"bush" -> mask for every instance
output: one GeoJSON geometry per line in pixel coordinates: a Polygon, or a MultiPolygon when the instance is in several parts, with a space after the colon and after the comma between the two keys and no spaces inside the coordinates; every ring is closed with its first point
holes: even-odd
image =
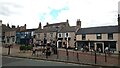
{"type": "Polygon", "coordinates": [[[32,50],[32,46],[26,46],[26,50],[32,50]]]}
{"type": "Polygon", "coordinates": [[[32,50],[32,46],[27,46],[23,45],[25,46],[20,46],[20,50],[32,50]]]}

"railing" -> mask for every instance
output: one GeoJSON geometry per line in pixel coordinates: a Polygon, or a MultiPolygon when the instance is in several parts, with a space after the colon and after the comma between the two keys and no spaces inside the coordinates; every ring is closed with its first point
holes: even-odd
{"type": "MultiPolygon", "coordinates": [[[[85,64],[99,65],[110,66],[120,66],[120,54],[110,53],[100,53],[92,51],[91,52],[87,51],[84,51],[84,52],[76,50],[77,51],[68,49],[67,50],[62,48],[60,49],[59,47],[58,52],[59,50],[58,54],[59,58],[57,58],[57,55],[52,52],[54,51],[51,51],[51,55],[46,58],[46,53],[42,54],[44,53],[40,52],[36,53],[39,55],[32,55],[32,51],[29,51],[24,53],[19,51],[19,49],[13,47],[12,49],[11,47],[11,51],[10,56],[17,56],[24,57],[33,58],[49,60],[63,61],[64,63],[64,61],[67,62],[75,63],[82,64],[80,63],[85,64]]],[[[3,55],[7,55],[8,54],[6,49],[8,48],[3,48],[3,53],[4,51],[3,55]]]]}

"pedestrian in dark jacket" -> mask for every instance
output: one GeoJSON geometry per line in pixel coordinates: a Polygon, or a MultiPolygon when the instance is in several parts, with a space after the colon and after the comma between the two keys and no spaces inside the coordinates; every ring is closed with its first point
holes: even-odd
{"type": "Polygon", "coordinates": [[[50,44],[48,43],[46,47],[46,57],[47,59],[49,55],[50,57],[51,51],[50,44]]]}

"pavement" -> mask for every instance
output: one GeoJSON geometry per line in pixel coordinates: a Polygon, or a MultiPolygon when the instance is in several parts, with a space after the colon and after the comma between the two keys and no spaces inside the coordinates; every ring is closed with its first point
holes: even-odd
{"type": "Polygon", "coordinates": [[[44,53],[43,55],[40,51],[39,54],[40,55],[32,55],[32,51],[27,51],[25,52],[21,51],[20,53],[19,46],[15,46],[9,51],[11,51],[10,55],[7,55],[8,51],[8,48],[2,48],[2,55],[7,56],[16,57],[23,58],[34,59],[41,60],[54,61],[67,63],[82,64],[87,65],[98,66],[102,66],[100,65],[105,66],[118,66],[118,57],[116,60],[116,56],[111,58],[109,57],[107,57],[107,62],[104,61],[104,57],[101,55],[100,54],[97,58],[97,62],[95,65],[95,58],[94,53],[84,53],[77,51],[69,50],[69,58],[67,59],[66,53],[65,49],[59,49],[59,56],[57,59],[57,55],[53,54],[47,58],[46,57],[44,53]],[[80,56],[77,56],[77,52],[78,54],[80,56]],[[115,62],[110,62],[113,61],[115,62]]]}

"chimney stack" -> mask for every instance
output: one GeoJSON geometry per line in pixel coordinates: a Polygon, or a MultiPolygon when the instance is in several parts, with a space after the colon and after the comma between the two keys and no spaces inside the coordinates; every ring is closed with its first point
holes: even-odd
{"type": "Polygon", "coordinates": [[[12,28],[15,28],[15,25],[12,25],[12,28]]]}
{"type": "Polygon", "coordinates": [[[19,25],[17,25],[17,28],[19,28],[19,25]]]}
{"type": "Polygon", "coordinates": [[[69,27],[69,20],[67,18],[65,26],[68,27],[69,27]]]}
{"type": "Polygon", "coordinates": [[[120,14],[118,14],[118,30],[120,33],[120,14]]]}
{"type": "Polygon", "coordinates": [[[118,14],[118,26],[120,26],[120,14],[118,14]]]}
{"type": "Polygon", "coordinates": [[[81,28],[81,23],[80,19],[77,19],[76,26],[79,28],[81,28]]]}
{"type": "Polygon", "coordinates": [[[41,23],[40,21],[38,29],[39,27],[41,30],[42,25],[41,27],[41,23]]]}
{"type": "Polygon", "coordinates": [[[48,21],[46,24],[47,25],[49,25],[48,21]]]}
{"type": "Polygon", "coordinates": [[[7,27],[9,27],[10,29],[9,23],[7,23],[7,27]]]}
{"type": "Polygon", "coordinates": [[[2,20],[0,20],[0,28],[2,25],[2,20]]]}
{"type": "Polygon", "coordinates": [[[67,18],[66,22],[68,23],[69,21],[67,18]]]}
{"type": "Polygon", "coordinates": [[[26,26],[28,25],[24,24],[24,28],[26,31],[26,26]]]}

